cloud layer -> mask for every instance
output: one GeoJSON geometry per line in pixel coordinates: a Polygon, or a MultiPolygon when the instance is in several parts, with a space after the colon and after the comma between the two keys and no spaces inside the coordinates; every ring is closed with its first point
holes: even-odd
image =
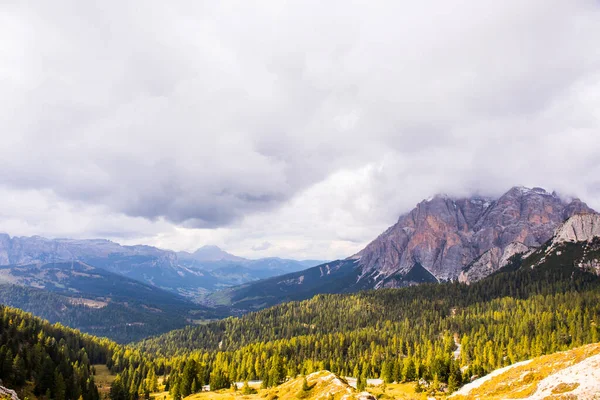
{"type": "Polygon", "coordinates": [[[11,234],[45,234],[49,236],[105,236],[175,248],[194,248],[207,243],[220,244],[245,256],[268,255],[325,258],[341,257],[353,253],[421,199],[437,192],[497,194],[516,184],[542,186],[580,197],[600,209],[600,45],[600,6],[597,1],[456,1],[446,2],[425,1],[410,5],[400,2],[318,1],[278,2],[102,2],[99,6],[75,1],[0,4],[0,97],[2,137],[0,152],[0,224],[11,234]]]}

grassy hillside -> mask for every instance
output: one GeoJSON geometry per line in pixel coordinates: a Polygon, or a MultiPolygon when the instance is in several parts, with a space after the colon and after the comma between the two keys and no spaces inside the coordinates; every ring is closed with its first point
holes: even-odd
{"type": "MultiPolygon", "coordinates": [[[[425,393],[415,393],[415,383],[381,385],[368,387],[365,391],[360,392],[348,384],[346,380],[328,371],[319,371],[306,376],[306,385],[303,376],[295,378],[273,388],[263,389],[258,385],[248,385],[248,389],[244,389],[244,385],[234,390],[230,388],[216,391],[196,393],[184,398],[186,400],[238,400],[242,399],[251,400],[267,399],[274,400],[295,400],[299,399],[312,400],[342,400],[369,399],[369,395],[379,399],[424,400],[428,397],[425,393]]],[[[165,397],[169,400],[173,400],[167,392],[162,392],[151,395],[157,400],[161,400],[165,397]]]]}
{"type": "Polygon", "coordinates": [[[539,357],[510,366],[486,376],[467,385],[453,395],[451,399],[459,400],[478,399],[483,398],[492,400],[509,399],[590,399],[600,397],[600,343],[596,343],[563,352],[556,353],[539,357]]]}

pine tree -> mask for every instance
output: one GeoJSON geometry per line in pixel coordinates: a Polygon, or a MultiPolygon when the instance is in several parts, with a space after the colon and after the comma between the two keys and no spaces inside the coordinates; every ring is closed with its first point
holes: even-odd
{"type": "Polygon", "coordinates": [[[296,397],[299,399],[304,399],[309,397],[310,395],[311,388],[308,384],[306,377],[304,377],[302,386],[300,390],[297,394],[296,397]]]}
{"type": "Polygon", "coordinates": [[[311,389],[311,388],[308,384],[306,377],[303,378],[302,390],[306,392],[310,391],[311,389]]]}
{"type": "Polygon", "coordinates": [[[66,392],[66,387],[64,379],[62,373],[55,371],[55,376],[54,397],[53,395],[54,400],[65,400],[66,392]]]}
{"type": "Polygon", "coordinates": [[[179,384],[180,383],[176,382],[172,384],[172,399],[175,400],[181,400],[182,396],[179,388],[179,384]]]}
{"type": "Polygon", "coordinates": [[[367,385],[367,379],[366,372],[366,368],[363,368],[357,380],[357,390],[359,391],[363,391],[366,389],[367,385]]]}
{"type": "Polygon", "coordinates": [[[381,370],[381,379],[386,383],[392,383],[393,381],[393,363],[387,361],[383,363],[381,370]]]}
{"type": "Polygon", "coordinates": [[[253,388],[249,386],[248,381],[244,381],[244,384],[241,391],[243,395],[248,395],[255,394],[257,391],[253,388]]]}
{"type": "Polygon", "coordinates": [[[23,359],[18,353],[14,358],[12,364],[12,377],[13,381],[16,386],[20,386],[24,384],[27,377],[26,376],[25,364],[23,359]]]}
{"type": "Polygon", "coordinates": [[[127,400],[127,394],[123,385],[122,379],[121,376],[117,376],[111,385],[110,391],[109,395],[111,400],[127,400]]]}
{"type": "Polygon", "coordinates": [[[183,371],[180,389],[182,397],[188,397],[192,392],[191,386],[196,376],[196,364],[195,359],[189,358],[186,363],[183,371]]]}
{"type": "Polygon", "coordinates": [[[404,361],[404,365],[402,374],[403,376],[403,380],[408,382],[413,381],[416,379],[416,373],[415,364],[412,358],[406,358],[404,361]]]}

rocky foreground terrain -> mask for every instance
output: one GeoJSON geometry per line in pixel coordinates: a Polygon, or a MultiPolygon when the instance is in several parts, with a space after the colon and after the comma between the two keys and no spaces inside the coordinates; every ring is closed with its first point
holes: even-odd
{"type": "Polygon", "coordinates": [[[515,398],[535,400],[550,399],[562,399],[585,400],[598,399],[600,395],[600,342],[567,351],[548,355],[525,361],[503,368],[464,386],[449,398],[456,400],[479,399],[508,399],[515,398]]]}
{"type": "Polygon", "coordinates": [[[19,399],[15,391],[4,387],[0,385],[0,399],[5,400],[19,400],[19,399]]]}

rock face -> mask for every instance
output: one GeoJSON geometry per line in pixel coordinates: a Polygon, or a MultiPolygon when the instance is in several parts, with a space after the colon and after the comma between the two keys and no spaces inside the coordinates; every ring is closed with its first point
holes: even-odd
{"type": "Polygon", "coordinates": [[[19,399],[15,391],[4,387],[0,385],[0,399],[4,399],[19,400],[19,399]]]}
{"type": "Polygon", "coordinates": [[[557,229],[554,240],[558,242],[576,242],[589,241],[596,237],[600,237],[600,215],[596,214],[578,214],[570,218],[557,229]]]}
{"type": "Polygon", "coordinates": [[[576,214],[570,218],[558,227],[552,240],[544,247],[536,251],[540,257],[535,257],[534,267],[545,262],[552,262],[556,264],[570,264],[575,265],[584,270],[600,276],[600,214],[576,214]]]}
{"type": "MultiPolygon", "coordinates": [[[[557,195],[538,188],[514,187],[497,199],[478,197],[456,199],[441,195],[421,202],[410,212],[400,217],[397,223],[351,258],[357,259],[362,269],[361,279],[377,279],[375,287],[395,286],[395,281],[389,277],[405,275],[416,265],[423,267],[439,280],[449,280],[460,279],[467,282],[483,278],[506,264],[510,256],[539,246],[551,238],[556,228],[572,215],[595,213],[581,200],[564,201],[557,195]]],[[[573,234],[583,236],[590,232],[580,227],[574,227],[573,234]]],[[[600,223],[592,229],[600,229],[600,223]]]]}
{"type": "Polygon", "coordinates": [[[458,277],[458,281],[466,283],[476,281],[485,278],[497,270],[497,269],[507,265],[511,257],[516,254],[527,254],[535,247],[529,247],[519,242],[511,242],[503,250],[499,247],[494,246],[489,250],[484,253],[461,271],[458,277]]]}
{"type": "Polygon", "coordinates": [[[524,361],[496,370],[485,376],[467,384],[447,398],[451,399],[472,400],[481,399],[500,399],[517,398],[533,400],[554,399],[597,399],[600,392],[600,344],[596,343],[565,351],[547,355],[524,361]],[[534,379],[523,379],[528,376],[534,379]]]}

